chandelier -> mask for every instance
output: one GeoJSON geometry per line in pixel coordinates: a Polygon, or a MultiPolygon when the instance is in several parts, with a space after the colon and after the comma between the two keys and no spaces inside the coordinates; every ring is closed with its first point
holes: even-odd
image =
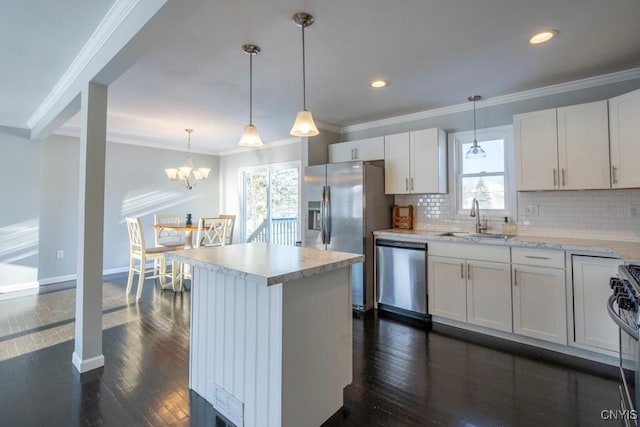
{"type": "Polygon", "coordinates": [[[184,166],[177,168],[168,168],[164,170],[168,178],[172,181],[179,181],[189,190],[193,188],[199,181],[207,179],[210,169],[208,168],[201,168],[193,169],[193,162],[190,149],[190,140],[193,129],[184,129],[188,133],[187,150],[187,154],[185,164],[184,166]]]}

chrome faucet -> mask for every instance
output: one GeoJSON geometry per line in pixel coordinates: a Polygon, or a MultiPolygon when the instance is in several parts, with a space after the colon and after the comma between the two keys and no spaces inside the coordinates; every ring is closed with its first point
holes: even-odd
{"type": "Polygon", "coordinates": [[[475,231],[479,234],[488,229],[487,224],[483,225],[481,224],[480,215],[480,211],[478,199],[474,198],[472,204],[472,208],[470,212],[470,216],[476,218],[475,231]]]}

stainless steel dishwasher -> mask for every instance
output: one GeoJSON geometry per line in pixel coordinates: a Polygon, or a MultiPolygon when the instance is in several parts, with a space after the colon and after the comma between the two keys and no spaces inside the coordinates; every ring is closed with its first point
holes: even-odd
{"type": "Polygon", "coordinates": [[[427,315],[427,294],[426,279],[427,243],[406,242],[383,239],[376,239],[376,246],[377,265],[376,272],[377,297],[378,307],[384,310],[396,311],[410,315],[417,314],[419,318],[427,315]]]}

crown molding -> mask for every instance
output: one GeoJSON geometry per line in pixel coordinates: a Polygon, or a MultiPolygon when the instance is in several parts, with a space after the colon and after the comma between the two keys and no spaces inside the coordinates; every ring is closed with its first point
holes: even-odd
{"type": "Polygon", "coordinates": [[[85,68],[126,18],[140,2],[142,0],[115,0],[113,5],[106,14],[82,48],[69,67],[42,103],[27,121],[27,126],[31,129],[37,124],[65,93],[71,86],[85,68]]]}
{"type": "MultiPolygon", "coordinates": [[[[108,142],[116,143],[168,150],[181,152],[185,152],[184,141],[181,141],[179,146],[174,147],[177,142],[173,139],[160,138],[143,135],[130,133],[107,131],[106,138],[108,142]]],[[[76,126],[65,125],[54,132],[55,135],[65,136],[77,138],[80,138],[80,127],[76,126]]],[[[218,155],[218,151],[204,150],[192,147],[191,152],[195,154],[218,155]]]]}
{"type": "Polygon", "coordinates": [[[300,138],[288,138],[286,139],[280,140],[268,143],[262,146],[253,148],[249,148],[241,147],[229,150],[223,151],[216,153],[220,156],[226,156],[236,154],[243,153],[256,150],[261,150],[268,149],[276,147],[289,145],[294,144],[301,143],[302,139],[300,138]]]}
{"type": "MultiPolygon", "coordinates": [[[[626,81],[640,78],[640,67],[622,71],[543,87],[490,98],[482,100],[477,103],[481,108],[511,103],[535,98],[563,93],[626,81]]],[[[341,134],[359,131],[399,124],[466,111],[473,108],[470,102],[399,116],[342,127],[341,134]]]]}
{"type": "Polygon", "coordinates": [[[27,123],[9,120],[0,120],[0,127],[14,128],[22,130],[30,130],[30,129],[27,124],[27,123]]]}

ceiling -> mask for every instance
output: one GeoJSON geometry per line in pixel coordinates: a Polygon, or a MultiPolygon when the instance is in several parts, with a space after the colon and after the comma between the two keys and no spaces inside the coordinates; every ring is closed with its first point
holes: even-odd
{"type": "MultiPolygon", "coordinates": [[[[240,47],[250,41],[262,47],[262,53],[254,58],[254,122],[266,143],[289,138],[289,129],[302,103],[301,32],[290,20],[295,11],[311,12],[317,20],[306,32],[307,60],[307,105],[317,121],[339,127],[462,103],[469,95],[482,94],[484,99],[640,66],[640,0],[480,0],[434,0],[363,0],[310,2],[298,0],[241,0],[231,2],[205,1],[185,19],[174,22],[167,34],[109,87],[108,131],[175,149],[184,149],[186,140],[185,127],[195,128],[191,142],[196,151],[219,152],[236,148],[244,126],[248,123],[249,60],[240,47]],[[527,40],[537,29],[556,28],[560,35],[545,45],[531,46],[527,40]],[[375,77],[389,80],[388,88],[374,90],[368,85],[375,77]]],[[[53,2],[4,2],[0,28],[2,56],[16,58],[0,67],[0,90],[11,95],[0,100],[0,123],[26,123],[70,63],[112,2],[88,2],[81,0],[63,0],[70,5],[56,11],[53,2]],[[11,30],[24,34],[20,46],[10,45],[5,33],[11,30]]],[[[77,116],[69,122],[70,128],[79,124],[77,116]]]]}

